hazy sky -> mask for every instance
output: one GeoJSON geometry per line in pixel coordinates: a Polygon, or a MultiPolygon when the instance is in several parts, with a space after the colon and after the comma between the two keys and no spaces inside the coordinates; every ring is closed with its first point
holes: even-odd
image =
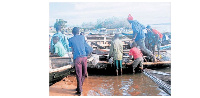
{"type": "Polygon", "coordinates": [[[68,21],[67,25],[70,26],[76,25],[80,25],[84,22],[96,22],[98,18],[99,19],[103,19],[108,18],[115,16],[115,17],[127,19],[129,12],[133,17],[133,18],[137,20],[143,24],[149,24],[166,23],[170,23],[171,19],[171,3],[169,2],[143,2],[145,3],[139,2],[140,3],[134,2],[86,2],[50,2],[49,5],[49,25],[53,25],[55,23],[56,19],[60,18],[68,21]]]}

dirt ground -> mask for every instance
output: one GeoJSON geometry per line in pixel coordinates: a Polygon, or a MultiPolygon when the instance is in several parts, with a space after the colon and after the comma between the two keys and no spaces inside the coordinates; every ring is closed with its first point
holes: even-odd
{"type": "Polygon", "coordinates": [[[56,83],[49,87],[49,96],[78,96],[74,93],[76,93],[76,89],[75,91],[76,87],[76,80],[75,76],[70,76],[66,77],[60,81],[56,83]]]}

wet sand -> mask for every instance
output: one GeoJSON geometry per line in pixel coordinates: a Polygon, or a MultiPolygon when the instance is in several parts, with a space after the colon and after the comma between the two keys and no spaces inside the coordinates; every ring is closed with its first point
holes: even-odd
{"type": "MultiPolygon", "coordinates": [[[[152,80],[141,73],[142,74],[138,74],[132,75],[134,74],[128,74],[120,76],[99,76],[93,75],[95,76],[89,76],[89,77],[85,79],[83,86],[83,91],[82,96],[163,96],[161,95],[166,96],[166,94],[161,90],[158,87],[152,80]]],[[[76,90],[76,79],[75,75],[69,75],[69,76],[58,82],[49,87],[49,95],[52,96],[78,96],[74,93],[76,93],[75,88],[76,90]]]]}
{"type": "Polygon", "coordinates": [[[66,77],[60,81],[56,83],[49,87],[49,96],[76,96],[75,92],[76,92],[75,88],[76,90],[76,86],[75,83],[76,85],[76,80],[75,76],[71,76],[71,75],[67,77],[66,77]]]}

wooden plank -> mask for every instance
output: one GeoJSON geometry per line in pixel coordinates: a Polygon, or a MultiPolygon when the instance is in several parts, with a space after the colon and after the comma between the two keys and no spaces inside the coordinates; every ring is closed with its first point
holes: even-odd
{"type": "MultiPolygon", "coordinates": [[[[171,61],[164,61],[162,62],[143,62],[143,65],[153,65],[166,64],[171,64],[171,61]]],[[[105,61],[99,61],[99,63],[105,64],[109,64],[109,62],[105,61]]],[[[133,65],[131,64],[135,61],[131,61],[133,62],[125,63],[124,62],[121,64],[126,65],[124,64],[129,65],[133,65]]]]}
{"type": "Polygon", "coordinates": [[[171,61],[163,61],[161,62],[143,62],[143,65],[153,65],[166,64],[171,64],[171,61]]]}
{"type": "Polygon", "coordinates": [[[61,68],[51,69],[50,68],[49,73],[58,72],[59,72],[72,68],[72,65],[66,65],[68,66],[59,67],[61,68]]]}
{"type": "Polygon", "coordinates": [[[70,74],[71,71],[75,69],[71,68],[71,66],[66,66],[68,67],[65,67],[54,69],[49,72],[49,86],[57,82],[58,81],[59,81],[70,74]]]}
{"type": "MultiPolygon", "coordinates": [[[[143,62],[143,65],[153,65],[166,64],[171,64],[171,61],[163,61],[161,62],[143,62]]],[[[132,65],[133,61],[131,62],[125,64],[127,65],[132,65]]]]}
{"type": "Polygon", "coordinates": [[[55,68],[59,68],[64,66],[72,64],[72,59],[68,57],[49,57],[50,64],[50,68],[55,69],[55,68]]]}
{"type": "Polygon", "coordinates": [[[48,57],[51,59],[71,59],[71,57],[48,57]]]}

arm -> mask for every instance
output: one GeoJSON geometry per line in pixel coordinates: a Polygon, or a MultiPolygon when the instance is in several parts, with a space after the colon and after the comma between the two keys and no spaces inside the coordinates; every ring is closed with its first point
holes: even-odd
{"type": "Polygon", "coordinates": [[[133,40],[134,42],[137,35],[137,33],[133,33],[133,40]]]}
{"type": "Polygon", "coordinates": [[[111,42],[111,45],[109,54],[109,58],[113,55],[113,51],[114,47],[113,46],[113,42],[111,42]]]}
{"type": "Polygon", "coordinates": [[[53,42],[53,39],[52,37],[50,44],[50,51],[52,55],[53,51],[53,47],[54,49],[53,44],[54,46],[53,42]]]}
{"type": "Polygon", "coordinates": [[[73,48],[74,47],[71,47],[72,51],[72,55],[74,53],[73,48]]]}
{"type": "Polygon", "coordinates": [[[58,52],[58,47],[54,46],[55,50],[56,51],[49,56],[51,57],[59,57],[58,52]]]}
{"type": "Polygon", "coordinates": [[[85,41],[85,47],[86,55],[88,56],[92,53],[93,49],[91,46],[89,46],[85,41]]]}
{"type": "Polygon", "coordinates": [[[128,61],[132,59],[132,55],[129,55],[128,61]]]}
{"type": "Polygon", "coordinates": [[[142,29],[143,29],[147,28],[145,26],[141,24],[142,29]]]}
{"type": "Polygon", "coordinates": [[[132,58],[132,52],[131,51],[133,50],[130,50],[128,56],[129,54],[129,57],[126,63],[128,63],[132,58]]]}
{"type": "Polygon", "coordinates": [[[69,53],[69,48],[68,41],[66,37],[67,36],[63,36],[63,42],[62,42],[64,47],[67,53],[68,51],[69,53]]]}
{"type": "Polygon", "coordinates": [[[73,49],[71,41],[71,38],[68,39],[69,47],[71,47],[72,51],[73,54],[73,49]]]}
{"type": "Polygon", "coordinates": [[[137,36],[137,32],[135,26],[136,28],[135,24],[137,23],[133,22],[132,23],[133,36],[133,41],[135,41],[135,39],[137,36]]]}

